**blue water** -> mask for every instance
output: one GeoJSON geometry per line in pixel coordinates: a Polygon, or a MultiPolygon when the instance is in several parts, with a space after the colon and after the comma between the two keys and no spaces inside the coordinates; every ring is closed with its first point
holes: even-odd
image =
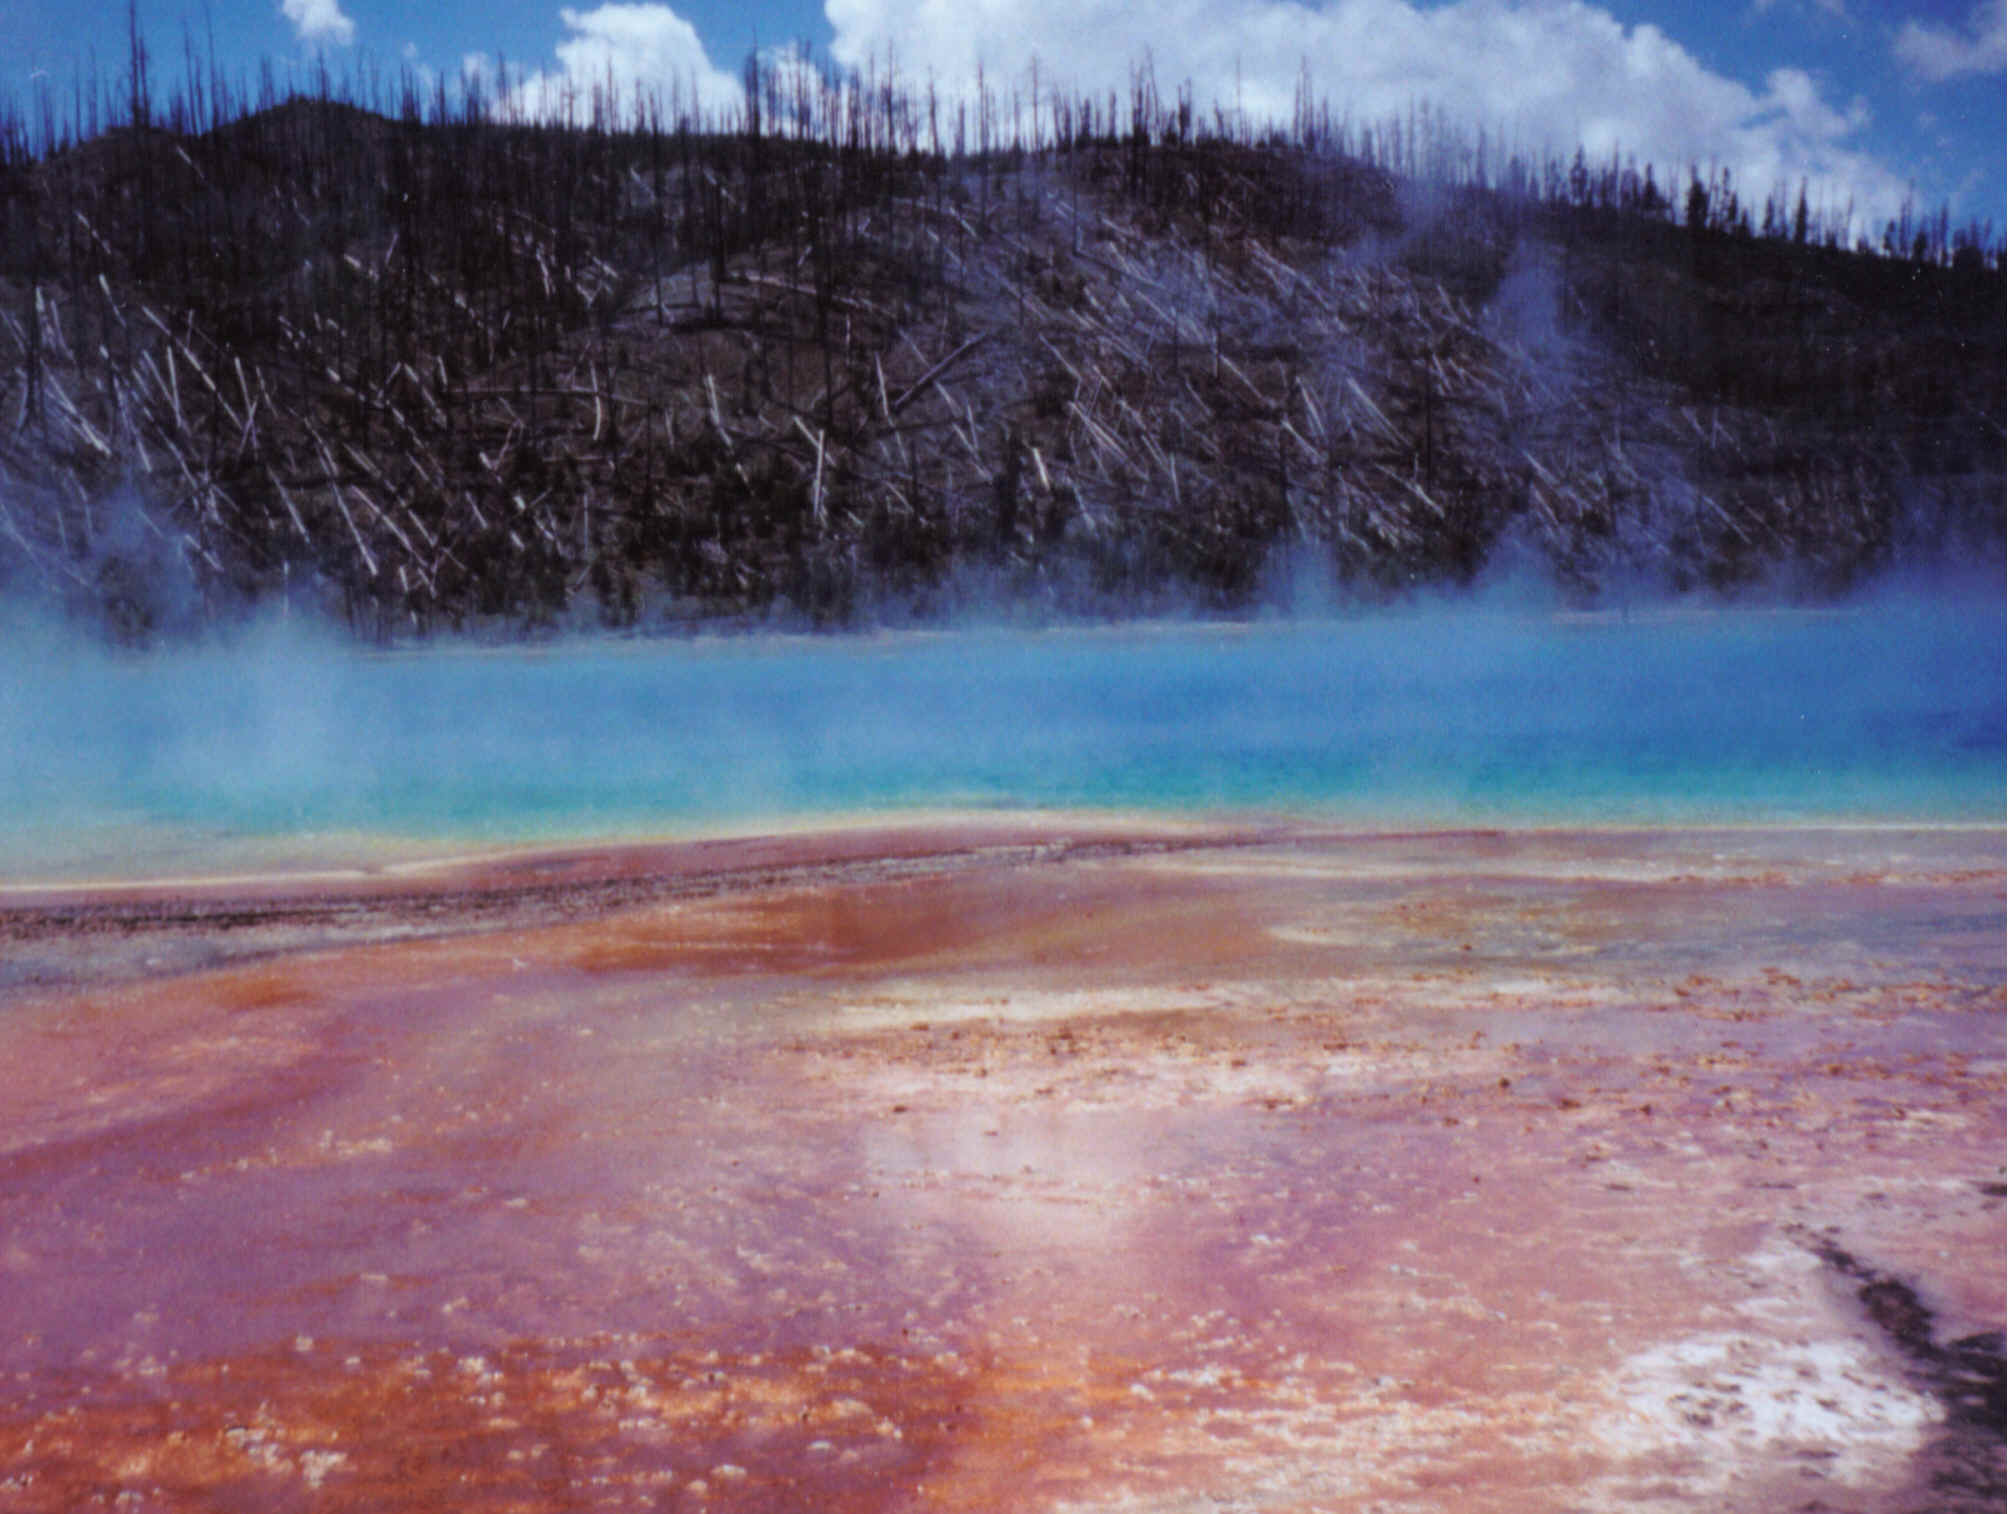
{"type": "Polygon", "coordinates": [[[132,833],[193,840],[353,833],[492,840],[671,832],[816,814],[943,806],[1289,810],[1377,823],[2002,822],[2004,775],[2004,650],[1999,598],[1891,599],[1839,612],[1714,611],[1597,618],[1439,608],[1276,624],[900,634],[862,639],[759,637],[366,653],[275,627],[226,647],[124,658],[17,631],[0,677],[0,873],[60,869],[67,846],[132,833]]]}

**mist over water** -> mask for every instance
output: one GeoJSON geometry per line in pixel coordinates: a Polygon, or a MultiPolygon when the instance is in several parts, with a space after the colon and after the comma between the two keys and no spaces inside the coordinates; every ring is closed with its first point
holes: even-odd
{"type": "Polygon", "coordinates": [[[825,814],[949,806],[1301,811],[1370,824],[2002,821],[2004,765],[2004,632],[1998,591],[1881,596],[1838,611],[1656,610],[1625,616],[1578,616],[1460,604],[1252,624],[903,633],[850,639],[771,636],[368,652],[283,625],[206,648],[122,656],[16,628],[0,675],[0,874],[136,871],[250,841],[369,835],[488,841],[678,832],[825,814]]]}

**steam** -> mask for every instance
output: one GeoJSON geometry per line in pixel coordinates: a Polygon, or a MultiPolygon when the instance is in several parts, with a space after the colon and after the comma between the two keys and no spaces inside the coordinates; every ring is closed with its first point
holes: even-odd
{"type": "Polygon", "coordinates": [[[1263,622],[884,634],[843,640],[780,636],[367,652],[297,623],[268,622],[205,645],[131,655],[20,623],[0,634],[0,779],[9,874],[142,870],[253,840],[363,834],[494,841],[758,826],[782,817],[940,807],[1075,806],[1308,811],[1366,822],[2001,820],[2004,659],[1999,584],[1972,592],[1894,589],[1834,612],[1659,609],[1634,615],[1557,613],[1531,604],[1509,579],[1477,596],[1368,613],[1331,611],[1311,569],[1292,593],[1319,613],[1263,622]]]}
{"type": "Polygon", "coordinates": [[[1487,334],[1533,363],[1546,366],[1570,363],[1577,353],[1577,339],[1564,328],[1561,311],[1561,283],[1551,257],[1543,257],[1539,250],[1522,243],[1515,250],[1506,272],[1483,312],[1487,334]]]}

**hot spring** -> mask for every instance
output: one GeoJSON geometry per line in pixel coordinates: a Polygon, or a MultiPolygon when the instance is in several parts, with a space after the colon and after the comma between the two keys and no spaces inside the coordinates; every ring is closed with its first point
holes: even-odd
{"type": "Polygon", "coordinates": [[[2000,823],[2004,764],[2003,627],[1998,595],[1931,599],[1889,596],[1837,610],[1664,610],[1608,616],[1442,607],[1268,623],[894,633],[847,639],[757,635],[368,652],[282,626],[205,648],[122,656],[19,630],[0,678],[0,853],[14,878],[222,865],[263,848],[320,856],[389,841],[499,843],[685,833],[917,810],[1027,808],[1296,813],[1372,825],[2000,823]]]}

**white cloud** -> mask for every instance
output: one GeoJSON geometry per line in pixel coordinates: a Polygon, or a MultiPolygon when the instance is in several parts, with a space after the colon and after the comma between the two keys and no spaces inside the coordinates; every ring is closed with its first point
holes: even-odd
{"type": "Polygon", "coordinates": [[[1897,35],[1894,47],[1896,59],[1910,74],[1930,82],[1939,82],[1970,74],[2001,73],[2008,64],[2008,9],[2002,0],[1982,0],[1973,7],[1963,31],[1915,20],[1907,21],[1897,35]]]}
{"type": "Polygon", "coordinates": [[[607,3],[585,12],[565,6],[559,15],[570,35],[556,47],[557,68],[510,80],[509,103],[528,117],[589,113],[594,93],[613,85],[623,115],[640,91],[654,94],[663,104],[717,111],[736,109],[744,96],[738,77],[714,68],[693,26],[667,5],[652,3],[607,3]]]}
{"type": "Polygon", "coordinates": [[[353,20],[342,11],[339,0],[281,0],[281,12],[294,27],[300,41],[312,44],[329,44],[347,46],[353,43],[356,29],[353,20]]]}
{"type": "Polygon", "coordinates": [[[1806,178],[1837,207],[1853,197],[1859,215],[1893,212],[1906,191],[1902,179],[1852,144],[1866,111],[1827,103],[1815,78],[1799,69],[1778,69],[1759,90],[1714,72],[1652,24],[1629,27],[1587,0],[1460,0],[1427,9],[1407,0],[1165,0],[1149,9],[1147,25],[1129,0],[825,0],[836,60],[850,68],[894,58],[903,77],[967,78],[980,58],[990,78],[1023,86],[1035,58],[1043,81],[1076,91],[1126,94],[1131,67],[1148,54],[1162,93],[1189,79],[1203,111],[1216,104],[1287,123],[1300,70],[1308,68],[1314,92],[1357,123],[1377,124],[1422,103],[1529,154],[1572,152],[1579,142],[1594,159],[1621,150],[1683,178],[1689,164],[1730,167],[1746,200],[1806,178]]]}

